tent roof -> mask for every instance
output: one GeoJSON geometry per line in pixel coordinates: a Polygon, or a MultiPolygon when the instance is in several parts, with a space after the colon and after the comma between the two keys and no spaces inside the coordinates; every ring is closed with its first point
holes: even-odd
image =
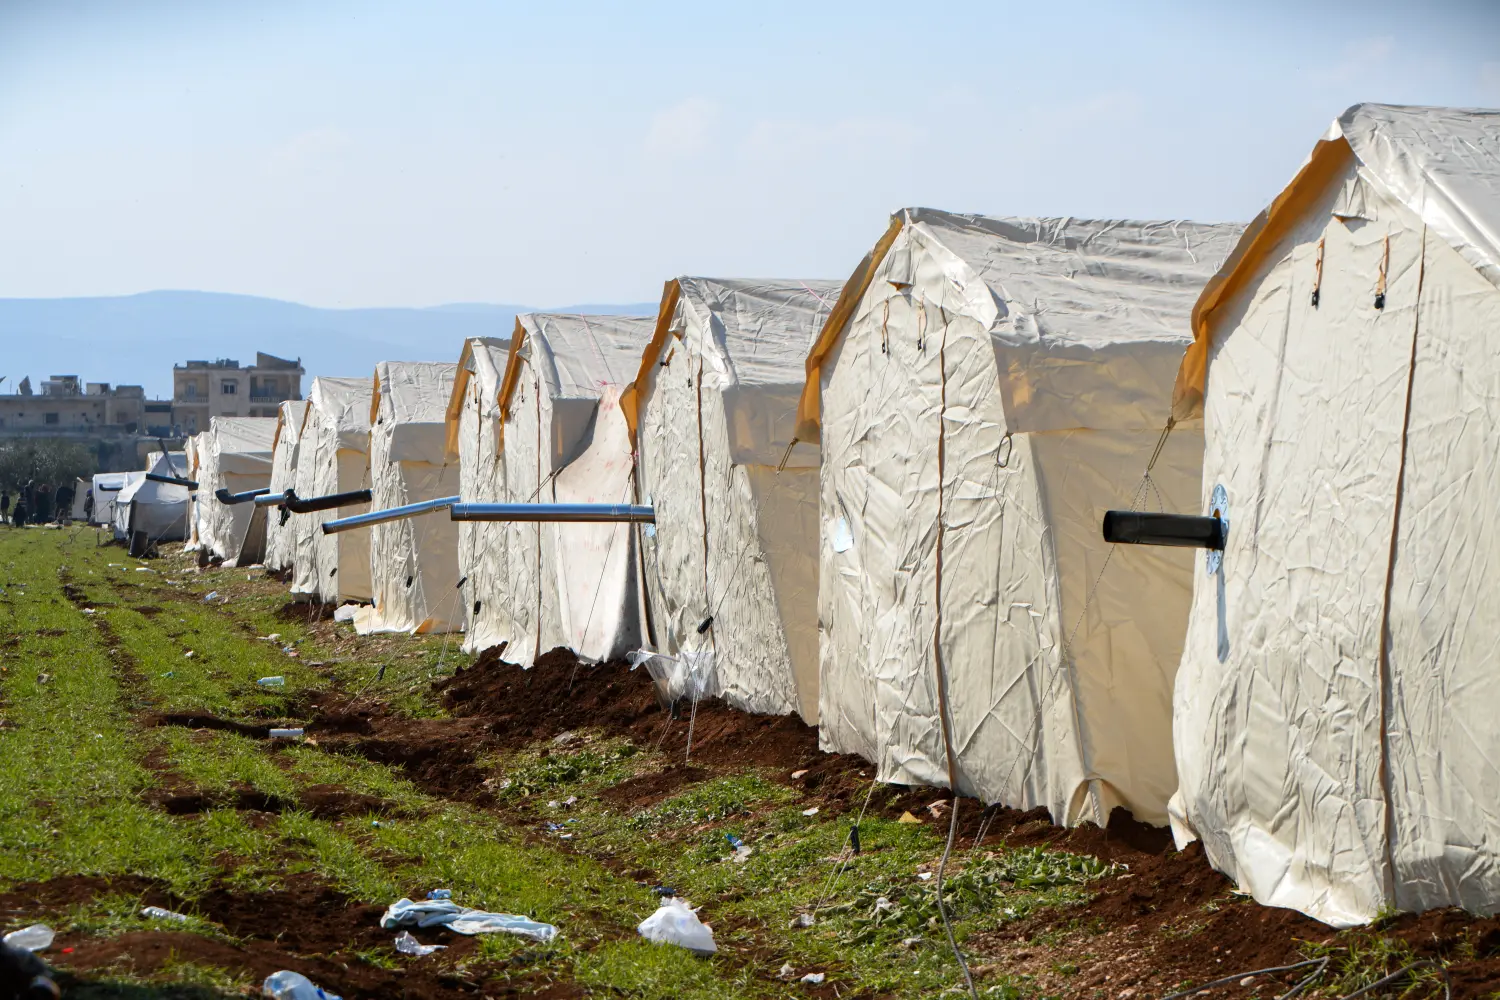
{"type": "MultiPolygon", "coordinates": [[[[188,459],[185,451],[171,451],[166,453],[171,464],[170,469],[170,474],[181,476],[185,476],[188,470],[188,459]]],[[[146,463],[147,471],[156,471],[156,467],[164,453],[159,450],[153,450],[147,454],[146,463]]]]}
{"type": "Polygon", "coordinates": [[[373,378],[345,378],[320,376],[314,379],[308,398],[308,409],[304,419],[304,426],[315,408],[329,420],[339,435],[367,433],[370,425],[370,407],[373,390],[373,378]]]}
{"type": "Polygon", "coordinates": [[[231,454],[242,455],[263,454],[268,461],[273,447],[277,422],[276,418],[262,417],[212,417],[211,428],[218,454],[222,456],[231,454]]]}
{"type": "Polygon", "coordinates": [[[479,379],[480,399],[497,399],[509,349],[509,339],[487,338],[467,338],[462,349],[446,411],[446,450],[449,460],[458,456],[457,436],[470,378],[479,379]]]}
{"type": "MultiPolygon", "coordinates": [[[[806,378],[799,410],[798,439],[817,440],[820,432],[820,379],[822,365],[843,335],[875,273],[903,229],[913,228],[920,237],[938,243],[966,264],[985,285],[998,311],[992,336],[1008,346],[1049,354],[1133,344],[1161,344],[1178,351],[1190,341],[1189,313],[1205,280],[1228,254],[1243,228],[1239,224],[1058,218],[1013,218],[958,214],[922,207],[895,212],[888,230],[844,286],[835,309],[805,359],[806,378]]],[[[964,299],[976,293],[962,285],[961,274],[948,274],[947,279],[964,299]]]]}
{"type": "MultiPolygon", "coordinates": [[[[122,504],[132,502],[159,503],[186,503],[189,496],[188,488],[180,485],[157,482],[145,478],[145,473],[140,473],[140,479],[133,478],[119,493],[116,502],[122,504]]],[[[170,476],[179,474],[181,469],[173,467],[182,465],[182,453],[172,452],[165,455],[159,451],[151,453],[147,472],[158,475],[170,476]]]]}
{"type": "Polygon", "coordinates": [[[543,375],[552,398],[598,399],[604,387],[625,385],[638,366],[642,349],[649,342],[656,321],[652,317],[540,313],[518,315],[497,400],[501,415],[507,412],[520,375],[522,349],[529,343],[533,346],[532,362],[543,375]]]}
{"type": "Polygon", "coordinates": [[[1194,341],[1183,360],[1174,396],[1174,411],[1181,417],[1200,411],[1209,340],[1208,322],[1215,309],[1240,287],[1286,229],[1352,156],[1360,176],[1409,210],[1449,244],[1486,279],[1500,288],[1500,110],[1361,104],[1350,107],[1334,121],[1287,187],[1251,222],[1228,259],[1201,292],[1192,314],[1194,341]]]}
{"type": "Polygon", "coordinates": [[[273,440],[273,451],[284,435],[290,444],[297,443],[308,405],[307,400],[286,400],[279,404],[276,430],[273,440]]]}
{"type": "Polygon", "coordinates": [[[387,362],[377,363],[372,389],[371,424],[382,417],[381,408],[386,406],[397,425],[428,423],[440,424],[444,422],[457,367],[454,363],[428,362],[387,362]]]}
{"type": "Polygon", "coordinates": [[[643,354],[632,386],[622,395],[621,404],[633,433],[638,425],[639,396],[635,386],[643,385],[665,346],[680,303],[709,323],[714,339],[735,383],[756,386],[800,386],[804,379],[804,360],[808,349],[833,308],[840,286],[836,281],[808,279],[723,279],[681,276],[666,283],[653,334],[643,354]]]}

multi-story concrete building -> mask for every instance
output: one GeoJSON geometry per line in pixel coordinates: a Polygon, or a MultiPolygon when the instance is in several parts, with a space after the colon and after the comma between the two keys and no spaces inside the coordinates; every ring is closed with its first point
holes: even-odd
{"type": "Polygon", "coordinates": [[[23,393],[0,395],[0,435],[53,435],[60,436],[124,434],[135,434],[144,430],[145,394],[141,386],[112,386],[108,383],[82,383],[76,375],[55,375],[42,382],[40,394],[30,393],[29,381],[22,386],[23,393]]]}
{"type": "Polygon", "coordinates": [[[193,434],[207,429],[214,416],[276,417],[281,401],[301,399],[301,378],[305,373],[298,360],[290,361],[258,351],[254,365],[242,367],[238,361],[226,359],[211,361],[192,360],[173,368],[172,424],[181,434],[193,434]]]}

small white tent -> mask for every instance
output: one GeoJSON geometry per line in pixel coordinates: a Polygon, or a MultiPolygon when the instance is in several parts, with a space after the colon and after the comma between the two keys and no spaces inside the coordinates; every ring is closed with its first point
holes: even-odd
{"type": "Polygon", "coordinates": [[[113,526],[119,493],[135,479],[144,478],[144,472],[94,473],[91,487],[94,500],[93,513],[88,523],[98,526],[113,526]]]}
{"type": "MultiPolygon", "coordinates": [[[[290,488],[295,488],[299,438],[308,405],[305,400],[287,400],[279,404],[276,431],[273,442],[272,472],[269,487],[272,493],[281,493],[290,488]]],[[[279,572],[292,567],[295,529],[290,517],[283,519],[281,509],[266,509],[266,551],[264,562],[268,570],[279,572]]]]}
{"type": "MultiPolygon", "coordinates": [[[[201,489],[196,489],[189,492],[187,536],[184,548],[184,552],[197,552],[202,550],[202,534],[200,524],[204,512],[201,489]]],[[[200,467],[199,457],[201,441],[206,432],[186,436],[184,444],[184,451],[187,467],[187,478],[196,482],[200,467]]]]}
{"type": "MultiPolygon", "coordinates": [[[[620,416],[617,396],[636,371],[655,324],[651,317],[539,314],[518,316],[499,392],[501,501],[515,503],[577,501],[628,503],[633,500],[629,440],[620,416]],[[563,477],[563,470],[589,448],[598,430],[598,446],[585,464],[589,471],[563,477]],[[601,395],[609,398],[600,424],[601,395]]],[[[592,660],[619,656],[640,645],[640,602],[632,526],[621,524],[516,523],[503,525],[503,570],[492,574],[493,589],[484,599],[499,606],[507,660],[529,666],[543,653],[562,645],[592,660]]]]}
{"type": "Polygon", "coordinates": [[[805,445],[790,450],[806,354],[838,294],[838,283],[826,281],[725,280],[685,277],[667,283],[655,331],[624,405],[637,442],[639,493],[657,510],[654,531],[641,531],[651,622],[659,650],[697,661],[692,670],[709,678],[707,691],[744,710],[769,714],[799,713],[809,723],[817,719],[818,687],[816,635],[817,447],[805,445]]]}
{"type": "Polygon", "coordinates": [[[228,567],[260,561],[264,536],[260,535],[259,544],[247,552],[244,547],[251,534],[256,508],[250,503],[226,505],[216,500],[215,493],[220,488],[236,493],[267,487],[270,480],[272,451],[276,422],[273,418],[213,417],[209,430],[200,437],[198,448],[197,494],[199,541],[208,557],[218,559],[228,567]]]}
{"type": "MultiPolygon", "coordinates": [[[[372,378],[318,377],[313,381],[299,443],[295,492],[303,500],[370,488],[368,461],[372,378]]],[[[373,598],[370,573],[370,536],[368,531],[349,531],[327,536],[320,530],[323,522],[367,511],[369,504],[357,504],[318,512],[290,515],[295,526],[293,563],[296,571],[291,593],[311,596],[327,604],[347,600],[367,602],[373,598]]]]}
{"type": "MultiPolygon", "coordinates": [[[[131,555],[144,556],[160,542],[185,540],[187,531],[188,487],[149,479],[143,474],[117,493],[114,514],[114,535],[127,540],[131,555]]],[[[182,453],[152,452],[147,472],[164,477],[184,478],[187,471],[186,456],[182,453]]]]}
{"type": "Polygon", "coordinates": [[[1360,105],[1341,114],[1291,183],[1254,222],[1194,308],[1195,340],[1178,378],[1178,412],[1203,415],[1206,437],[1201,503],[1223,486],[1229,525],[1220,571],[1199,571],[1176,694],[1174,725],[1181,785],[1172,809],[1178,840],[1200,837],[1210,860],[1262,903],[1290,907],[1337,926],[1366,922],[1384,911],[1457,906],[1486,915],[1500,910],[1500,677],[1494,652],[1500,629],[1500,532],[1491,513],[1500,483],[1500,141],[1500,112],[1360,105]]]}
{"type": "MultiPolygon", "coordinates": [[[[459,466],[459,494],[465,502],[499,502],[503,495],[503,471],[500,464],[498,393],[507,361],[509,340],[494,338],[470,338],[462,349],[446,414],[446,460],[459,466]]],[[[486,596],[496,594],[505,569],[504,544],[507,525],[490,522],[463,522],[459,524],[459,568],[465,628],[464,652],[478,652],[509,640],[509,616],[499,602],[486,596]]]]}
{"type": "MultiPolygon", "coordinates": [[[[454,363],[380,362],[375,371],[371,417],[370,450],[371,510],[381,510],[458,494],[458,465],[445,462],[445,415],[457,369],[454,363]]],[[[352,531],[370,531],[373,610],[355,621],[361,634],[381,632],[444,632],[459,629],[463,619],[458,583],[458,527],[445,509],[352,531]]]]}
{"type": "MultiPolygon", "coordinates": [[[[809,358],[797,436],[821,441],[820,743],[824,749],[859,754],[874,762],[880,781],[949,786],[946,730],[954,748],[958,788],[985,801],[1023,809],[1046,806],[1059,824],[1106,823],[1115,805],[1162,826],[1174,784],[1170,703],[1190,592],[1191,555],[1186,551],[1136,547],[1111,552],[1099,530],[1104,509],[1130,506],[1170,413],[1171,387],[1196,293],[1229,251],[1241,227],[1185,223],[985,218],[915,208],[897,213],[886,233],[849,281],[809,358]]],[[[1179,426],[1164,440],[1144,499],[1150,509],[1185,510],[1196,493],[1203,440],[1198,426],[1179,426]]]]}
{"type": "Polygon", "coordinates": [[[88,492],[92,487],[92,480],[79,478],[75,479],[73,496],[70,507],[69,516],[74,522],[86,522],[86,506],[88,498],[88,492]]]}

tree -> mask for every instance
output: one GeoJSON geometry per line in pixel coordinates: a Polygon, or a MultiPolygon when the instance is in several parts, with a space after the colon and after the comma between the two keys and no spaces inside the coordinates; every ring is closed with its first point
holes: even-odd
{"type": "Polygon", "coordinates": [[[13,493],[30,481],[55,485],[72,484],[75,479],[92,476],[97,466],[96,457],[91,449],[82,443],[50,438],[35,439],[17,438],[0,441],[0,487],[13,493]]]}

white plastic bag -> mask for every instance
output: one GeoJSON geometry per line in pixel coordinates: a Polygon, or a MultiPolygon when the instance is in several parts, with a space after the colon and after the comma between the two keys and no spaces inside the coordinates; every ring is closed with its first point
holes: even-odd
{"type": "Polygon", "coordinates": [[[50,947],[53,942],[55,934],[51,928],[43,924],[34,924],[5,934],[2,940],[6,945],[32,952],[42,951],[50,947]]]}
{"type": "Polygon", "coordinates": [[[644,665],[654,682],[660,699],[667,704],[681,700],[698,701],[713,697],[719,693],[714,667],[713,650],[681,651],[676,657],[648,650],[638,650],[626,654],[632,669],[644,665]]]}
{"type": "Polygon", "coordinates": [[[654,943],[677,945],[699,955],[711,955],[717,952],[711,928],[701,922],[694,911],[686,901],[673,897],[665,897],[658,910],[640,924],[637,929],[641,936],[654,943]]]}
{"type": "Polygon", "coordinates": [[[271,975],[264,981],[262,989],[263,996],[278,1000],[342,1000],[339,996],[326,992],[299,973],[283,969],[271,975]]]}
{"type": "Polygon", "coordinates": [[[442,926],[461,934],[507,933],[531,938],[542,943],[550,943],[559,933],[555,926],[516,915],[486,912],[462,906],[449,899],[431,899],[417,902],[404,898],[392,904],[381,918],[382,928],[414,927],[423,928],[442,926]]]}
{"type": "Polygon", "coordinates": [[[439,950],[443,950],[446,946],[440,945],[423,945],[408,931],[403,931],[395,938],[394,947],[399,953],[418,957],[425,957],[439,950]]]}

